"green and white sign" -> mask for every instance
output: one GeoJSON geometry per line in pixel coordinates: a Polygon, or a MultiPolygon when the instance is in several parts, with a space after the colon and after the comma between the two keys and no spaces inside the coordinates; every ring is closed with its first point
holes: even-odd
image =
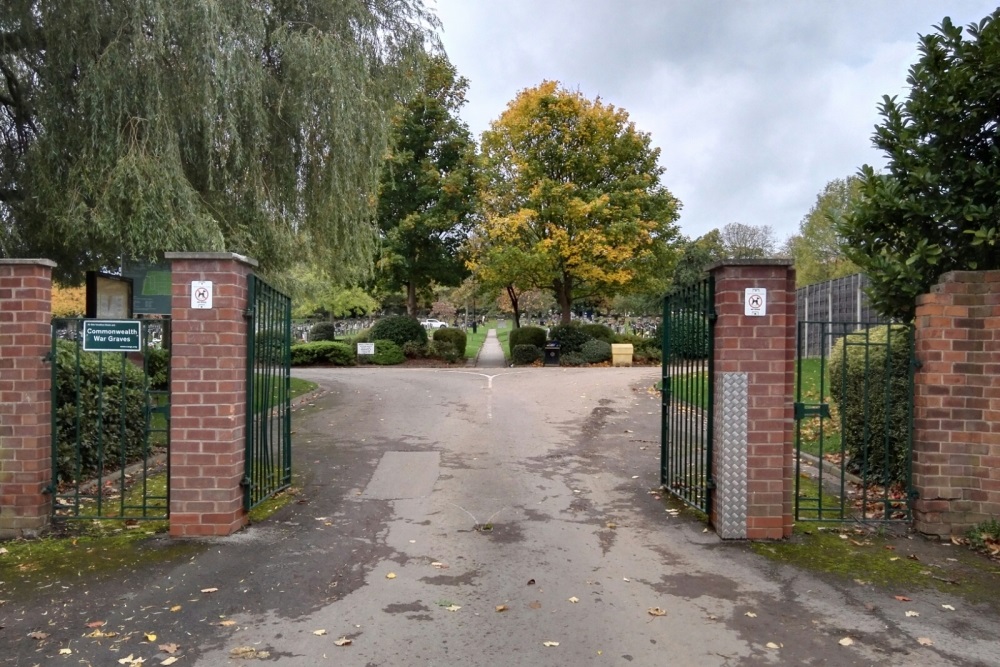
{"type": "Polygon", "coordinates": [[[83,320],[83,347],[84,351],[109,352],[142,352],[141,329],[141,322],[134,320],[83,320]]]}

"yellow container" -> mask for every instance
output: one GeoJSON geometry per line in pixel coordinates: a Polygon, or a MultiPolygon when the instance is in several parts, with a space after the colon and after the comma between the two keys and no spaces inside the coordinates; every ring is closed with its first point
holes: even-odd
{"type": "Polygon", "coordinates": [[[612,358],[613,366],[632,366],[633,356],[633,344],[612,344],[612,358]]]}

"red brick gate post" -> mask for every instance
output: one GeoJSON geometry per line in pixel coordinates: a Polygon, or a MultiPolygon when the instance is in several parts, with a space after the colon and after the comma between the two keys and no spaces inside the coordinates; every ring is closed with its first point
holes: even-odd
{"type": "Polygon", "coordinates": [[[53,262],[45,259],[0,259],[0,537],[16,537],[34,534],[48,526],[52,498],[44,491],[51,481],[52,468],[51,415],[51,365],[44,360],[51,349],[51,303],[53,262]]]}
{"type": "Polygon", "coordinates": [[[711,521],[721,537],[735,539],[775,539],[791,536],[794,474],[793,403],[796,321],[795,274],[791,260],[731,260],[714,265],[710,270],[715,279],[714,374],[715,392],[713,456],[712,468],[716,484],[711,521]]]}
{"type": "Polygon", "coordinates": [[[171,367],[171,414],[170,533],[173,537],[227,535],[245,526],[247,518],[243,505],[243,489],[241,485],[245,472],[247,330],[249,276],[257,264],[254,260],[230,253],[190,253],[173,252],[164,254],[172,266],[171,367]]]}

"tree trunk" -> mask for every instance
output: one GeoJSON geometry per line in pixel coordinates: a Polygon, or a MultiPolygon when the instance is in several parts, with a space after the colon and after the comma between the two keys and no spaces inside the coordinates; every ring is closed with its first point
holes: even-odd
{"type": "Polygon", "coordinates": [[[407,312],[409,316],[416,318],[417,314],[416,286],[414,282],[407,282],[407,312]]]}
{"type": "Polygon", "coordinates": [[[513,285],[507,285],[506,290],[512,306],[514,323],[514,328],[520,328],[520,314],[518,301],[518,297],[516,289],[513,285]]]}
{"type": "Polygon", "coordinates": [[[557,302],[560,307],[561,315],[560,324],[568,324],[571,322],[572,304],[572,279],[565,276],[563,280],[557,280],[553,281],[553,288],[557,302]]]}

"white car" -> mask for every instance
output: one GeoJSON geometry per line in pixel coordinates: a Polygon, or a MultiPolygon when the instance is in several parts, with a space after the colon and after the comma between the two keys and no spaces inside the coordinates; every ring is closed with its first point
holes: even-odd
{"type": "Polygon", "coordinates": [[[425,328],[432,329],[443,328],[448,326],[445,322],[435,319],[426,319],[421,321],[421,325],[425,328]]]}

